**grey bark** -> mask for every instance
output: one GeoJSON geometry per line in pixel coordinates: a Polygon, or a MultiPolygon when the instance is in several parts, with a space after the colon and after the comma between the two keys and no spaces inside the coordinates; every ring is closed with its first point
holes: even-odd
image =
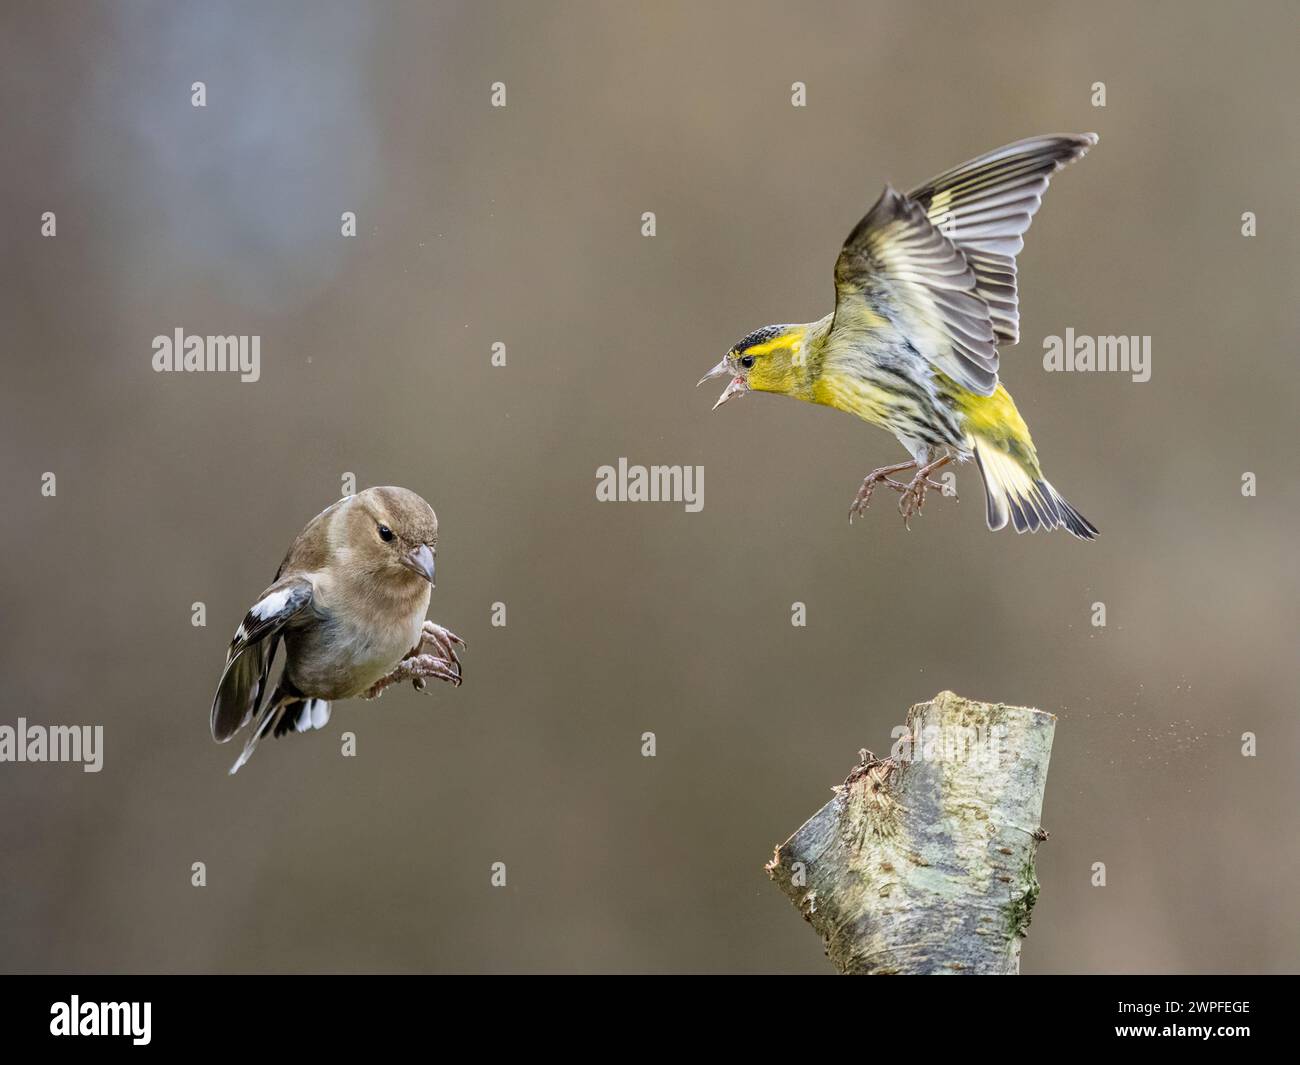
{"type": "Polygon", "coordinates": [[[1039,824],[1056,717],[1040,710],[977,702],[943,691],[933,701],[912,706],[892,757],[877,760],[868,750],[832,799],[777,849],[766,871],[822,938],[830,961],[842,972],[855,974],[1018,973],[1021,945],[1039,889],[1034,863],[1038,843],[1048,837],[1039,824]]]}

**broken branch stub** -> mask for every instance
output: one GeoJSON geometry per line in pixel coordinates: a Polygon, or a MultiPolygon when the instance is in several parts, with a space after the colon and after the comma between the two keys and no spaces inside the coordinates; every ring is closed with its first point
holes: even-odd
{"type": "Polygon", "coordinates": [[[1046,838],[1040,819],[1056,716],[1038,710],[972,701],[944,691],[932,701],[912,706],[893,758],[876,759],[867,751],[833,798],[777,849],[766,871],[824,940],[828,957],[842,972],[860,974],[976,973],[1013,974],[1019,971],[1020,948],[1039,889],[1033,864],[1038,843],[1046,838]]]}

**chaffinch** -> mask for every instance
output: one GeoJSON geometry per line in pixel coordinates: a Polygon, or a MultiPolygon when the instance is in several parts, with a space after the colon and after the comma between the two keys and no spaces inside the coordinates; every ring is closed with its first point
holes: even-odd
{"type": "Polygon", "coordinates": [[[415,492],[399,487],[375,487],[343,498],[312,519],[294,541],[272,582],[250,609],[235,634],[210,713],[213,738],[223,743],[254,721],[242,753],[229,771],[233,774],[249,759],[261,737],[322,728],[328,721],[331,701],[353,697],[376,698],[391,684],[409,679],[419,691],[431,677],[459,686],[463,677],[456,648],[466,646],[456,634],[424,618],[434,582],[438,519],[429,504],[415,492]],[[287,657],[279,680],[269,698],[262,699],[279,642],[283,641],[287,657]]]}

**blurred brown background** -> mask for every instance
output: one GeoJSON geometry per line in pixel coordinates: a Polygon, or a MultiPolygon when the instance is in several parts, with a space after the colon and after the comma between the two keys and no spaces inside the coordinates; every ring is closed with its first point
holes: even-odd
{"type": "Polygon", "coordinates": [[[774,846],[826,800],[863,745],[882,752],[908,705],[946,689],[1059,713],[1026,971],[1278,971],[1298,968],[1295,481],[1297,236],[1294,11],[1290,4],[719,4],[5,4],[0,62],[3,208],[3,723],[104,724],[105,768],[0,764],[0,966],[19,971],[829,971],[818,942],[762,872],[774,846]],[[908,534],[887,497],[852,529],[844,513],[863,474],[903,454],[890,436],[838,413],[762,395],[708,413],[719,388],[693,384],[747,330],[826,313],[837,245],[888,180],[905,189],[979,152],[1036,132],[1097,130],[1100,146],[1054,182],[1020,257],[1023,341],[1002,362],[1053,483],[1103,530],[1099,543],[986,532],[977,474],[960,471],[961,503],[934,498],[908,534]],[[338,705],[325,733],[265,743],[244,772],[225,775],[237,750],[210,742],[207,714],[229,636],[304,522],[338,496],[343,473],[420,490],[438,509],[443,535],[432,615],[469,640],[465,687],[338,705]],[[151,338],[175,330],[262,335],[262,380],[151,371],[151,338]],[[1152,335],[1153,379],[1043,372],[1042,337],[1065,331],[1152,335]],[[705,508],[596,503],[595,468],[618,461],[705,465],[705,508]],[[341,731],[358,733],[358,757],[339,757],[341,731]],[[491,82],[507,83],[508,108],[489,107],[491,82]],[[491,862],[507,862],[508,887],[489,887],[491,862]],[[57,212],[57,238],[39,236],[41,212],[57,212]],[[345,210],[360,217],[355,240],[338,235],[345,210]],[[807,82],[808,107],[790,106],[791,82],[807,82]],[[641,212],[657,212],[658,237],[640,236],[641,212]],[[39,495],[42,472],[58,473],[57,498],[39,495]],[[1258,734],[1258,758],[1240,756],[1242,732],[1258,734]],[[490,627],[492,602],[508,604],[508,627],[490,627]],[[1242,472],[1258,474],[1258,498],[1241,497],[1242,472]],[[807,628],[790,626],[791,602],[807,603],[807,628]],[[640,757],[642,732],[657,733],[658,757],[640,757]],[[1245,210],[1258,213],[1259,236],[1239,235],[1245,210]],[[207,628],[190,626],[192,602],[207,603],[207,628]],[[193,81],[207,83],[207,108],[190,106],[193,81]],[[490,366],[492,342],[507,344],[508,367],[490,366]],[[1089,625],[1093,602],[1106,602],[1108,627],[1089,625]],[[191,863],[202,860],[209,886],[190,887],[191,863]]]}

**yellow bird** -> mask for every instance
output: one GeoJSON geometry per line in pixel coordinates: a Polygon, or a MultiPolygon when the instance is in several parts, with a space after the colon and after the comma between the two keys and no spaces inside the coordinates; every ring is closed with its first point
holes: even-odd
{"type": "Polygon", "coordinates": [[[846,239],[835,266],[836,304],[834,312],[813,323],[766,326],[747,335],[699,382],[722,376],[732,377],[713,409],[750,390],[777,393],[843,410],[892,432],[913,459],[875,470],[866,476],[850,507],[850,521],[865,510],[877,484],[898,491],[905,522],[923,506],[928,488],[942,488],[930,475],[951,461],[975,458],[986,489],[988,528],[998,530],[1011,521],[1018,533],[1063,527],[1080,539],[1094,540],[1098,530],[1045,481],[1030,434],[1009,393],[999,382],[999,347],[1019,341],[1016,256],[1052,175],[1098,142],[1096,134],[1038,136],[999,148],[948,171],[905,196],[889,187],[846,239]],[[917,472],[907,484],[890,476],[910,469],[917,472]]]}

